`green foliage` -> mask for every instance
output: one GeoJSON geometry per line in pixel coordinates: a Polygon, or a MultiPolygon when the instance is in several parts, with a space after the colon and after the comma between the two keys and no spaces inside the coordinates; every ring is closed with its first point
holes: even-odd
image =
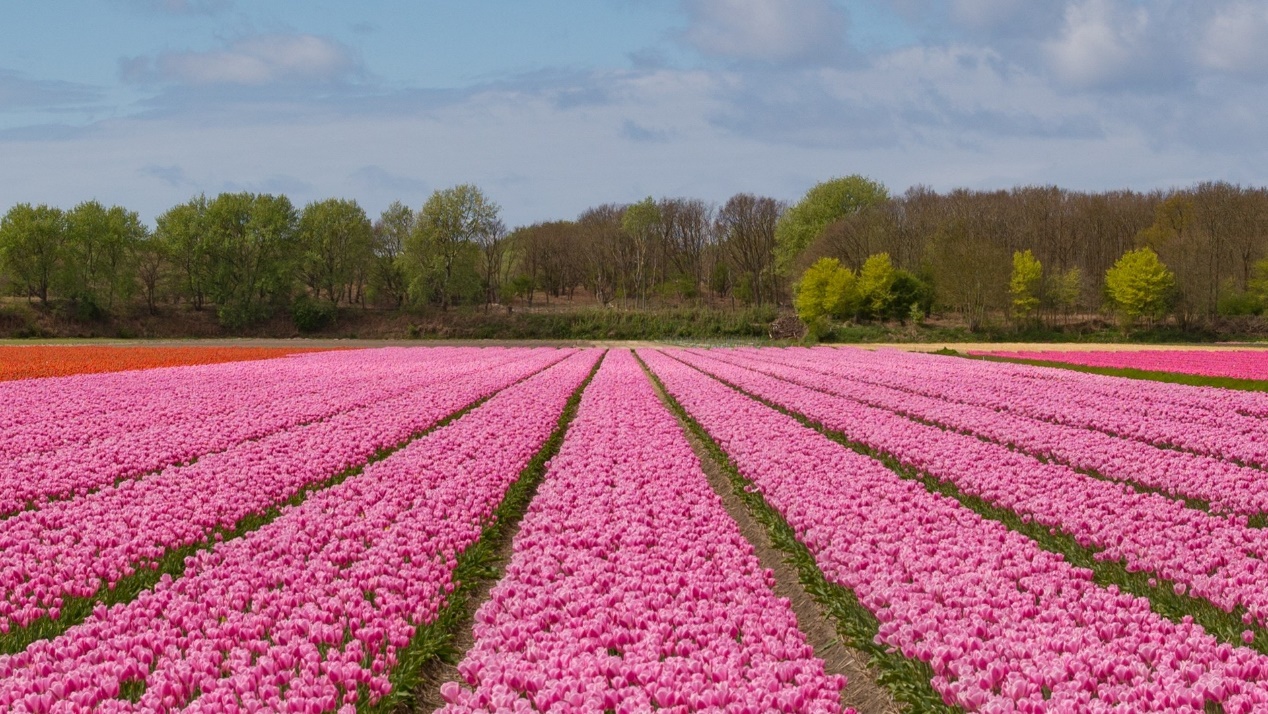
{"type": "Polygon", "coordinates": [[[1252,267],[1246,291],[1251,296],[1260,304],[1268,307],[1268,258],[1264,258],[1254,263],[1252,267]]]}
{"type": "Polygon", "coordinates": [[[1042,265],[1029,249],[1022,251],[1015,251],[1013,255],[1013,268],[1009,285],[1009,289],[1012,302],[1012,311],[1015,318],[1025,320],[1031,316],[1040,303],[1037,291],[1042,280],[1042,265]]]}
{"type": "Polygon", "coordinates": [[[868,207],[881,204],[889,199],[888,192],[884,185],[860,175],[856,174],[823,182],[811,188],[801,200],[784,212],[777,223],[775,236],[777,268],[781,274],[786,274],[796,259],[828,225],[843,217],[868,207]]]}
{"type": "Polygon", "coordinates": [[[630,235],[646,239],[650,238],[650,234],[661,221],[661,212],[657,202],[649,196],[644,199],[626,208],[621,223],[622,229],[630,235]]]}
{"type": "Polygon", "coordinates": [[[1056,274],[1051,278],[1048,290],[1048,296],[1054,307],[1067,313],[1077,307],[1081,296],[1083,287],[1082,272],[1078,267],[1073,267],[1062,273],[1056,274]]]}
{"type": "Polygon", "coordinates": [[[162,247],[164,257],[175,269],[176,293],[200,310],[207,302],[215,303],[222,326],[240,328],[264,319],[289,299],[300,255],[297,237],[298,216],[288,197],[265,194],[223,193],[210,201],[201,195],[158,216],[155,238],[162,247]]]}
{"type": "Polygon", "coordinates": [[[1140,317],[1157,318],[1165,315],[1169,307],[1175,283],[1175,276],[1161,261],[1151,247],[1126,252],[1107,272],[1105,279],[1107,294],[1115,307],[1129,324],[1140,317]]]}
{"type": "Polygon", "coordinates": [[[408,296],[408,285],[402,259],[404,247],[415,226],[415,216],[411,209],[399,201],[394,201],[381,213],[379,221],[372,228],[373,239],[372,244],[373,263],[370,275],[369,291],[371,298],[400,308],[408,296]]]}
{"type": "Polygon", "coordinates": [[[91,305],[82,311],[93,320],[113,307],[116,299],[129,297],[134,287],[135,268],[133,261],[136,246],[147,233],[137,214],[117,206],[107,208],[96,201],[88,201],[78,205],[66,214],[67,230],[62,267],[57,276],[56,287],[58,294],[91,305]]]}
{"type": "Polygon", "coordinates": [[[299,243],[302,248],[301,271],[310,289],[335,304],[354,301],[358,286],[363,284],[370,269],[374,248],[374,238],[372,226],[364,211],[355,201],[332,198],[308,204],[300,216],[298,226],[299,243]]]}
{"type": "Polygon", "coordinates": [[[880,318],[886,317],[894,299],[893,285],[897,276],[888,253],[880,253],[868,257],[859,271],[858,282],[858,292],[861,312],[866,316],[880,318]]]}
{"type": "Polygon", "coordinates": [[[310,333],[318,331],[333,324],[337,316],[337,307],[328,301],[316,300],[306,295],[300,295],[293,303],[291,307],[291,314],[294,325],[302,333],[310,333]]]}
{"type": "Polygon", "coordinates": [[[894,278],[891,289],[892,297],[886,316],[892,319],[909,320],[917,323],[930,313],[934,300],[934,290],[930,284],[909,271],[899,269],[894,272],[894,278]]]}
{"type": "Polygon", "coordinates": [[[17,204],[11,208],[0,222],[0,264],[22,288],[26,295],[47,302],[50,288],[64,262],[67,230],[65,214],[59,209],[43,205],[17,204]]]}
{"type": "Polygon", "coordinates": [[[933,301],[933,292],[929,284],[908,271],[895,269],[887,254],[882,253],[870,257],[857,275],[834,258],[822,258],[808,268],[797,285],[794,306],[800,318],[821,336],[829,335],[826,320],[830,318],[841,320],[857,317],[904,320],[916,314],[922,319],[928,313],[933,301]]]}
{"type": "Polygon", "coordinates": [[[169,257],[175,268],[176,294],[193,305],[195,309],[201,309],[208,298],[213,269],[213,254],[207,214],[208,202],[205,196],[200,195],[185,203],[177,205],[157,217],[155,238],[169,257]]]}
{"type": "Polygon", "coordinates": [[[1263,314],[1264,304],[1260,297],[1248,290],[1240,290],[1235,280],[1229,279],[1222,284],[1217,303],[1217,313],[1224,316],[1246,316],[1263,314]]]}
{"type": "Polygon", "coordinates": [[[454,291],[465,292],[467,287],[453,285],[456,273],[459,281],[466,279],[464,266],[458,265],[461,259],[470,259],[473,272],[478,255],[473,256],[469,250],[478,239],[500,229],[499,206],[487,198],[479,188],[469,183],[447,189],[435,191],[418,214],[414,229],[403,247],[401,264],[408,282],[410,295],[417,300],[438,299],[443,307],[448,307],[454,291]]]}

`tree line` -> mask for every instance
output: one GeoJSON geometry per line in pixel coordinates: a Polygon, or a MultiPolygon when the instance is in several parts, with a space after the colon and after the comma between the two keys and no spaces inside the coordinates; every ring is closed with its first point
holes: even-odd
{"type": "Polygon", "coordinates": [[[1215,182],[1171,191],[1074,192],[1054,187],[940,193],[919,186],[893,197],[882,184],[858,175],[823,181],[794,203],[741,192],[719,205],[693,198],[664,198],[590,207],[575,218],[507,229],[498,206],[479,187],[467,184],[436,191],[416,209],[396,201],[373,219],[353,200],[332,198],[297,207],[284,195],[241,193],[196,196],[162,213],[151,228],[126,208],[87,201],[69,209],[18,203],[0,219],[0,281],[7,294],[65,305],[84,318],[133,309],[156,312],[168,305],[211,311],[228,327],[246,326],[286,310],[303,326],[318,327],[340,306],[395,309],[473,305],[488,309],[574,298],[579,291],[599,305],[636,309],[692,303],[716,306],[791,305],[809,320],[913,320],[938,310],[961,314],[973,329],[995,319],[1056,323],[1086,313],[1125,312],[1106,275],[1127,253],[1147,248],[1170,278],[1153,280],[1162,292],[1131,318],[1198,321],[1223,314],[1260,314],[1268,301],[1268,191],[1215,182]]]}
{"type": "MultiPolygon", "coordinates": [[[[1131,320],[1173,317],[1182,325],[1205,322],[1219,316],[1263,314],[1268,298],[1268,189],[1205,181],[1190,188],[1153,191],[1076,192],[1050,186],[994,191],[958,190],[942,194],[917,185],[900,196],[879,196],[862,207],[839,212],[801,232],[811,236],[804,250],[787,252],[791,275],[800,276],[822,258],[836,259],[844,270],[860,270],[871,256],[884,255],[898,268],[905,269],[933,291],[935,307],[958,313],[974,328],[990,319],[1057,324],[1075,315],[1094,314],[1131,320]],[[1128,297],[1130,281],[1114,283],[1115,267],[1125,267],[1150,285],[1147,296],[1128,297]]],[[[820,184],[851,183],[859,177],[820,184]]]]}

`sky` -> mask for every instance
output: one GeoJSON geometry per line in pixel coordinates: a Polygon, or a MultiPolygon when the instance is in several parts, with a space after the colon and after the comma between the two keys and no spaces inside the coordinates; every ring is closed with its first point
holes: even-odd
{"type": "Polygon", "coordinates": [[[198,194],[238,191],[286,193],[297,206],[332,196],[356,199],[372,217],[396,199],[418,209],[432,191],[472,182],[500,205],[508,226],[569,217],[600,203],[683,196],[721,202],[741,191],[795,201],[818,181],[858,173],[882,182],[896,195],[917,184],[941,191],[1053,184],[1076,190],[1169,188],[1219,180],[1252,185],[1268,184],[1268,13],[1265,0],[417,0],[61,0],[5,3],[0,12],[0,211],[22,202],[70,207],[89,198],[134,209],[145,221],[198,194]]]}

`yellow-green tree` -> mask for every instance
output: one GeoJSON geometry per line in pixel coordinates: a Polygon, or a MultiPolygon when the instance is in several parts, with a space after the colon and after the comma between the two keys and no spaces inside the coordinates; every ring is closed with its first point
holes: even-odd
{"type": "Polygon", "coordinates": [[[1166,315],[1175,284],[1175,275],[1163,263],[1151,248],[1145,247],[1124,254],[1106,273],[1105,281],[1108,294],[1115,307],[1129,323],[1140,317],[1156,318],[1166,315]]]}
{"type": "Polygon", "coordinates": [[[1013,268],[1010,280],[1010,293],[1014,318],[1024,320],[1031,316],[1040,303],[1037,291],[1042,279],[1042,265],[1029,249],[1022,251],[1015,251],[1013,257],[1013,268]]]}
{"type": "Polygon", "coordinates": [[[853,312],[857,304],[856,276],[852,271],[844,267],[834,258],[822,258],[807,269],[798,284],[793,303],[800,319],[808,324],[831,317],[842,318],[853,312]]]}
{"type": "Polygon", "coordinates": [[[883,318],[894,299],[893,289],[896,276],[896,272],[888,253],[883,252],[869,256],[861,268],[858,277],[858,290],[862,310],[870,316],[883,318]]]}

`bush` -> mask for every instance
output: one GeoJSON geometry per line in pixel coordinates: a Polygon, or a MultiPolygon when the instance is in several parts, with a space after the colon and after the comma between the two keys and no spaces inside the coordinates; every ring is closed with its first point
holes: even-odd
{"type": "Polygon", "coordinates": [[[1229,292],[1219,297],[1217,304],[1217,313],[1223,316],[1239,316],[1258,315],[1262,314],[1264,307],[1260,300],[1254,295],[1248,292],[1229,292]]]}
{"type": "Polygon", "coordinates": [[[323,301],[315,300],[305,295],[293,301],[291,311],[292,319],[297,329],[302,333],[316,332],[333,324],[337,316],[337,310],[333,304],[323,301]]]}

